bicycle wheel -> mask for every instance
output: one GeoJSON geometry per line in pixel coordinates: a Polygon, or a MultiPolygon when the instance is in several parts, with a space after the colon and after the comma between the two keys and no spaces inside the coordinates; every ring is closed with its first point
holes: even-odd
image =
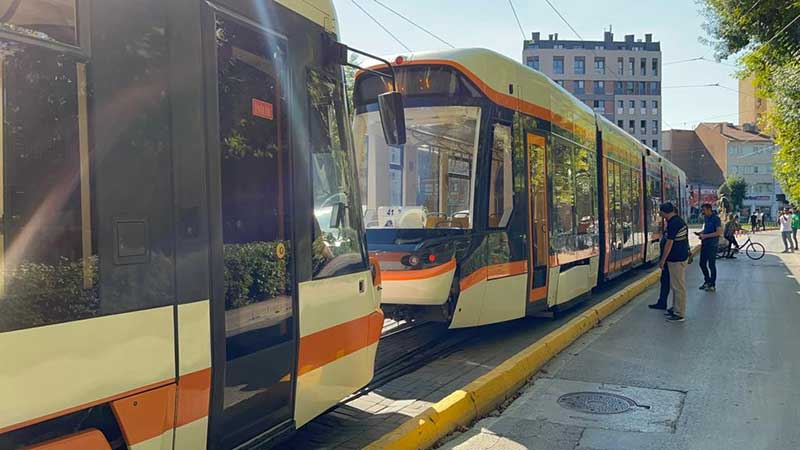
{"type": "Polygon", "coordinates": [[[746,255],[753,260],[758,260],[764,257],[765,253],[765,248],[762,244],[755,242],[751,242],[745,250],[746,255]]]}

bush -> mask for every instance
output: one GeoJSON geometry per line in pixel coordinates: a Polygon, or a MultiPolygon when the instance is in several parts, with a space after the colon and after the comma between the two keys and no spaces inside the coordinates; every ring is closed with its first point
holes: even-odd
{"type": "Polygon", "coordinates": [[[275,242],[258,242],[243,244],[228,244],[224,246],[224,262],[225,270],[224,277],[226,289],[225,295],[226,309],[234,309],[271,298],[291,291],[291,277],[288,271],[288,258],[289,250],[288,243],[277,241],[275,242]],[[285,246],[287,255],[283,258],[278,258],[276,251],[279,242],[285,246]]]}

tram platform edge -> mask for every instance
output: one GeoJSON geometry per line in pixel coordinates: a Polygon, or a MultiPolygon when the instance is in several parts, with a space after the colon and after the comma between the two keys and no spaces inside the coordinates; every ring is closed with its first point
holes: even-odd
{"type": "MultiPolygon", "coordinates": [[[[421,413],[407,420],[399,426],[366,446],[364,450],[393,450],[426,449],[460,427],[464,427],[491,412],[513,395],[550,360],[604,319],[659,281],[660,275],[656,267],[646,276],[632,283],[605,300],[589,308],[562,326],[538,340],[477,379],[450,394],[421,413]]],[[[695,257],[701,248],[698,244],[691,249],[695,257]]]]}

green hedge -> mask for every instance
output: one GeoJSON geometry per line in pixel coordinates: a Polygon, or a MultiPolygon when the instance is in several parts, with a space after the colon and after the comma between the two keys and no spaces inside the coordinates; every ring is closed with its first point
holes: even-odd
{"type": "Polygon", "coordinates": [[[290,291],[292,281],[287,269],[288,255],[290,250],[287,242],[258,242],[243,244],[228,244],[224,246],[225,283],[226,289],[225,295],[226,309],[234,309],[271,298],[290,291]],[[286,257],[278,258],[276,251],[278,244],[283,244],[286,249],[286,257]]]}

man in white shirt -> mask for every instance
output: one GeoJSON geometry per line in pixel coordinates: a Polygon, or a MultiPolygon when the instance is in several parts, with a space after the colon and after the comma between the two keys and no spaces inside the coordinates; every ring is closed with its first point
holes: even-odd
{"type": "Polygon", "coordinates": [[[757,227],[761,230],[765,230],[764,218],[764,214],[761,210],[757,210],[757,227]]]}
{"type": "Polygon", "coordinates": [[[791,215],[786,209],[781,209],[779,218],[778,218],[782,240],[785,247],[785,249],[782,253],[794,252],[791,239],[792,232],[791,221],[791,215]]]}

